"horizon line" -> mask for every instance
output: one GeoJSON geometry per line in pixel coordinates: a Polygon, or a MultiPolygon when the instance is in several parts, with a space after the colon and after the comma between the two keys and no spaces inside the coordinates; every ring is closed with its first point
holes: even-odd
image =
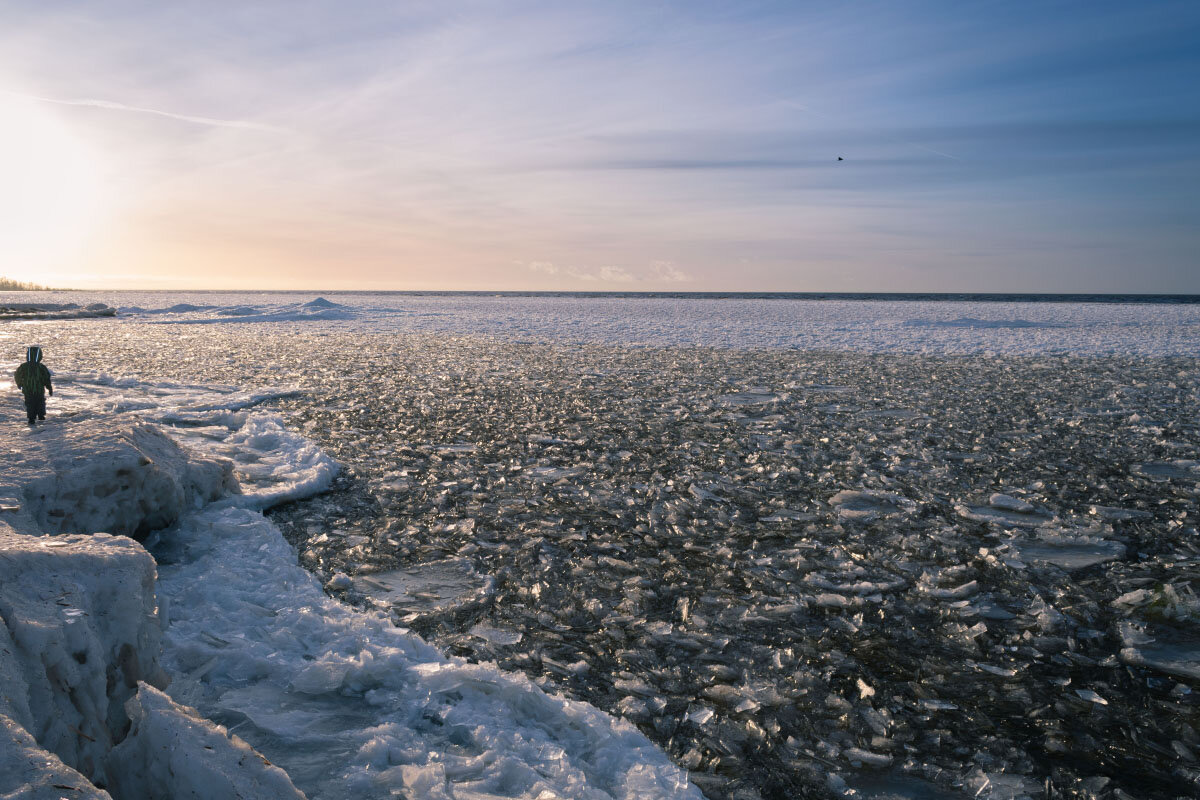
{"type": "Polygon", "coordinates": [[[66,292],[229,293],[320,294],[500,295],[533,295],[634,296],[657,295],[680,296],[732,296],[759,297],[775,295],[787,295],[809,297],[1014,297],[1168,298],[1186,298],[1200,300],[1200,292],[1028,291],[967,290],[961,291],[910,291],[776,290],[770,289],[748,290],[687,290],[665,289],[654,290],[590,289],[422,289],[248,288],[215,287],[211,288],[46,287],[35,289],[0,290],[5,293],[32,292],[66,292]]]}

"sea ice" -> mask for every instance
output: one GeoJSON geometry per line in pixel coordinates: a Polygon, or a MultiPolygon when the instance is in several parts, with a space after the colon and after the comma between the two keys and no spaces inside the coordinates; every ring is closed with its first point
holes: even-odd
{"type": "Polygon", "coordinates": [[[380,606],[394,609],[402,617],[418,617],[446,613],[483,600],[491,591],[493,581],[490,577],[478,575],[469,559],[455,558],[417,564],[404,569],[380,573],[361,574],[352,579],[352,585],[360,593],[379,601],[380,606]]]}
{"type": "Polygon", "coordinates": [[[176,676],[171,695],[228,724],[245,723],[238,731],[301,784],[310,797],[341,797],[350,788],[361,797],[389,797],[412,784],[415,774],[429,796],[484,794],[534,798],[544,791],[577,798],[700,797],[681,772],[636,730],[584,704],[547,695],[523,677],[502,673],[493,666],[448,660],[419,639],[394,627],[386,614],[353,611],[326,596],[315,578],[296,564],[294,554],[275,527],[256,512],[237,508],[214,508],[194,514],[163,537],[183,544],[188,560],[160,567],[160,591],[170,599],[172,611],[164,662],[176,676]]]}
{"type": "Polygon", "coordinates": [[[829,503],[836,508],[840,519],[858,521],[868,521],[880,517],[908,513],[916,508],[916,503],[898,494],[876,490],[866,490],[860,491],[842,490],[830,498],[829,503]]]}
{"type": "Polygon", "coordinates": [[[1045,536],[1038,540],[1014,542],[1014,548],[1022,560],[1026,561],[1052,564],[1068,571],[1080,570],[1099,564],[1121,558],[1125,555],[1126,547],[1119,542],[1083,537],[1045,536]]]}

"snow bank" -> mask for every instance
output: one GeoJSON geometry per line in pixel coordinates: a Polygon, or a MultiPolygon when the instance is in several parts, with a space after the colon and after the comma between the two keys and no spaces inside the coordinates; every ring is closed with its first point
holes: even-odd
{"type": "Polygon", "coordinates": [[[217,727],[155,700],[155,686],[166,687],[169,678],[159,665],[163,637],[155,593],[156,563],[133,539],[109,534],[47,536],[42,533],[111,531],[141,536],[237,489],[230,463],[188,454],[156,426],[87,419],[75,424],[52,423],[33,429],[9,429],[0,433],[0,451],[6,466],[0,481],[0,711],[0,798],[61,798],[69,789],[76,798],[119,798],[174,797],[282,797],[299,795],[282,772],[264,783],[262,759],[247,759],[248,745],[229,741],[217,727]],[[198,746],[164,754],[149,744],[150,739],[198,746]],[[227,782],[241,794],[223,791],[227,782]]]}
{"type": "MultiPolygon", "coordinates": [[[[114,743],[124,737],[128,725],[123,705],[132,696],[139,680],[165,687],[166,677],[158,665],[161,637],[154,596],[155,563],[147,552],[130,539],[99,534],[95,536],[30,537],[0,527],[0,686],[0,714],[32,736],[38,744],[100,786],[109,784],[108,755],[114,743]]],[[[21,759],[32,745],[6,722],[12,748],[0,760],[21,759]]],[[[51,761],[47,779],[62,771],[51,761]]]]}
{"type": "Polygon", "coordinates": [[[20,485],[19,525],[28,532],[51,533],[102,531],[142,539],[148,532],[173,524],[183,512],[237,490],[229,464],[215,459],[189,456],[157,427],[141,425],[114,428],[110,422],[91,421],[74,425],[52,424],[26,432],[19,445],[5,453],[9,481],[20,485]]]}

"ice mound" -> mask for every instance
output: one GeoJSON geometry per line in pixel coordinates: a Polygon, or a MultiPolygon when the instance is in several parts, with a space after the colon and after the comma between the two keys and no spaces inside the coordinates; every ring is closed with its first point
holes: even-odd
{"type": "Polygon", "coordinates": [[[132,726],[125,740],[113,750],[110,760],[113,768],[111,789],[118,797],[151,800],[173,800],[177,798],[260,798],[267,799],[304,798],[283,770],[273,765],[235,736],[230,741],[225,730],[198,717],[192,710],[173,702],[168,696],[142,682],[136,694],[125,705],[132,726]]]}
{"type": "MultiPolygon", "coordinates": [[[[20,761],[33,747],[16,726],[36,738],[37,744],[96,784],[107,785],[113,775],[108,759],[112,745],[124,736],[127,721],[123,704],[133,695],[139,680],[165,686],[166,676],[158,666],[161,633],[155,609],[154,587],[155,563],[148,553],[130,539],[105,535],[37,537],[16,533],[0,524],[0,687],[0,715],[15,751],[3,747],[0,763],[20,761]]],[[[51,761],[47,775],[62,771],[51,761]]]]}
{"type": "Polygon", "coordinates": [[[322,297],[319,297],[306,303],[301,304],[301,308],[318,309],[345,308],[343,305],[328,300],[322,297]]]}
{"type": "Polygon", "coordinates": [[[21,303],[17,304],[5,303],[0,305],[0,320],[59,320],[104,317],[112,317],[116,315],[116,310],[103,303],[92,303],[85,308],[73,303],[62,304],[44,303],[21,303]]]}
{"type": "Polygon", "coordinates": [[[317,298],[305,303],[290,303],[267,305],[240,304],[229,306],[196,306],[188,304],[178,304],[165,309],[139,310],[141,314],[166,316],[170,318],[155,320],[159,324],[217,324],[316,321],[344,321],[358,319],[356,309],[321,298],[317,298]]]}
{"type": "Polygon", "coordinates": [[[171,525],[183,512],[234,490],[229,464],[214,459],[192,458],[156,427],[141,424],[115,426],[92,421],[71,425],[49,425],[33,431],[5,456],[9,480],[22,487],[22,507],[15,520],[28,532],[62,533],[102,531],[141,539],[153,530],[171,525]]]}

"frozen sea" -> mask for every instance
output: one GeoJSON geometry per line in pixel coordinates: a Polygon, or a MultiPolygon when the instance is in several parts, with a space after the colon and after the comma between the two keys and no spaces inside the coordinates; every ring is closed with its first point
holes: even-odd
{"type": "Polygon", "coordinates": [[[1200,305],[1181,303],[700,297],[119,292],[0,294],[0,302],[113,306],[116,318],[0,321],[0,343],[12,368],[27,343],[43,344],[57,384],[50,422],[109,415],[147,419],[193,450],[234,460],[244,494],[150,540],[169,614],[167,663],[176,676],[171,694],[232,729],[286,770],[310,797],[763,797],[1184,797],[1200,791],[1197,685],[1200,673],[1196,488],[1200,483],[1200,305]]]}

